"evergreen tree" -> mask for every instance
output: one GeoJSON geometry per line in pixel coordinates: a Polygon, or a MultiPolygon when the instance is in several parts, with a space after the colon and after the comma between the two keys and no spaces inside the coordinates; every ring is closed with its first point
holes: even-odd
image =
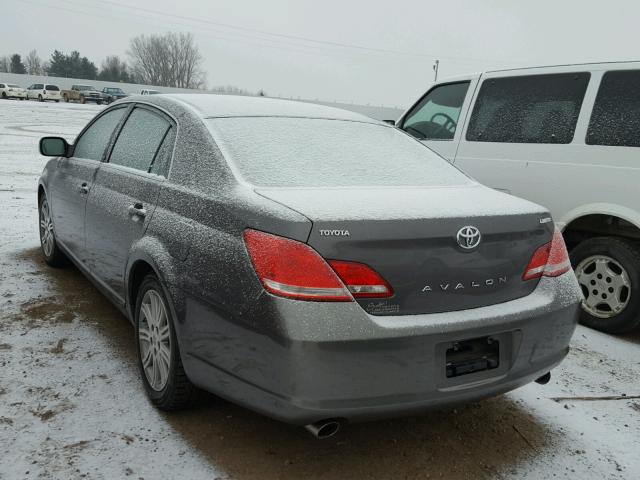
{"type": "Polygon", "coordinates": [[[10,65],[11,73],[23,74],[27,74],[26,69],[23,63],[20,55],[16,53],[12,55],[10,61],[10,65]]]}

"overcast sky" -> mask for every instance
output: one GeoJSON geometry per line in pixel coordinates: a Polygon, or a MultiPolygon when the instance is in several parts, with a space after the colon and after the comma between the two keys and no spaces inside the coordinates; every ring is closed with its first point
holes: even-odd
{"type": "Polygon", "coordinates": [[[412,1],[288,0],[249,1],[235,0],[136,0],[2,0],[0,19],[0,56],[17,52],[24,55],[33,47],[46,60],[55,48],[66,52],[76,49],[99,65],[105,55],[116,54],[125,58],[131,36],[180,30],[193,33],[203,55],[209,85],[233,85],[253,91],[263,89],[270,95],[392,106],[406,106],[425,90],[433,80],[433,60],[440,59],[440,78],[502,66],[523,66],[578,62],[638,59],[640,4],[637,0],[604,2],[552,0],[521,1],[505,0],[412,1]]]}

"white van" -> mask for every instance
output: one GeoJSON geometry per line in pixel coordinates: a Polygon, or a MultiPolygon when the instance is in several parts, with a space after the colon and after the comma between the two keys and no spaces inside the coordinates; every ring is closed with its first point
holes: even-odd
{"type": "Polygon", "coordinates": [[[417,138],[482,183],[547,206],[564,234],[576,274],[584,294],[582,322],[594,328],[609,332],[625,332],[640,326],[640,147],[640,62],[619,62],[493,71],[446,80],[434,85],[396,122],[397,126],[417,138]]]}

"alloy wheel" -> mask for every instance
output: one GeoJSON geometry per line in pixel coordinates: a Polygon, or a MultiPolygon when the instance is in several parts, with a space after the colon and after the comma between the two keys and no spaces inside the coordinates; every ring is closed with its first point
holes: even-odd
{"type": "Polygon", "coordinates": [[[613,317],[622,312],[629,302],[631,291],[631,282],[628,274],[621,264],[611,257],[604,255],[595,255],[586,258],[577,265],[575,272],[585,298],[582,304],[585,311],[596,317],[605,319],[613,317]]]}
{"type": "Polygon", "coordinates": [[[157,291],[151,289],[146,291],[141,303],[139,315],[138,337],[142,366],[147,380],[151,388],[156,391],[161,391],[166,385],[168,380],[171,360],[172,346],[168,314],[161,296],[157,291]]]}
{"type": "Polygon", "coordinates": [[[54,247],[54,239],[53,224],[51,219],[51,215],[47,199],[45,198],[41,201],[40,214],[40,236],[42,249],[46,257],[51,257],[54,247]]]}

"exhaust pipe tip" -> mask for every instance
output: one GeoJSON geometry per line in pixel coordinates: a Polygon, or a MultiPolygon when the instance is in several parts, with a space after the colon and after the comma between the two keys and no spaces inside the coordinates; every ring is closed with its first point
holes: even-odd
{"type": "Polygon", "coordinates": [[[341,421],[334,419],[327,419],[307,425],[303,427],[315,437],[320,440],[326,439],[331,437],[335,435],[341,429],[342,423],[341,421]]]}
{"type": "Polygon", "coordinates": [[[551,376],[550,372],[547,372],[547,373],[535,380],[535,382],[541,385],[545,385],[550,382],[551,376]]]}

